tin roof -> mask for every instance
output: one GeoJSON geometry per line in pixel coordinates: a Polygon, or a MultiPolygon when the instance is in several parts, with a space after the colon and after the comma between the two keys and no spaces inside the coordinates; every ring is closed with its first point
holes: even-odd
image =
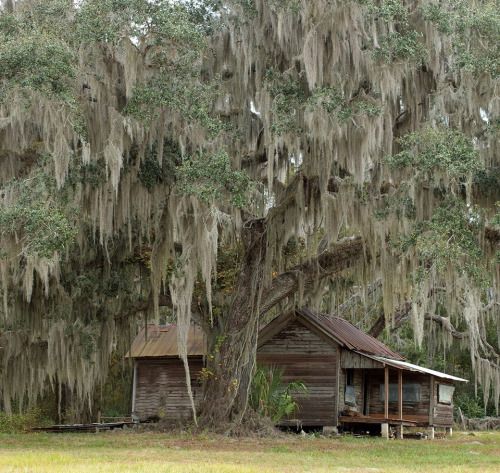
{"type": "MultiPolygon", "coordinates": [[[[157,357],[178,356],[179,354],[177,343],[177,326],[173,324],[160,326],[162,325],[148,324],[147,339],[146,338],[146,330],[143,328],[134,339],[131,348],[125,357],[134,358],[144,358],[157,357]]],[[[203,331],[197,326],[192,325],[189,329],[188,336],[187,353],[191,356],[203,356],[206,352],[206,341],[203,331]]]]}
{"type": "MultiPolygon", "coordinates": [[[[360,330],[350,323],[342,318],[314,312],[306,308],[295,310],[295,313],[285,314],[275,319],[262,329],[259,336],[259,345],[270,334],[283,327],[283,322],[287,323],[288,318],[295,316],[328,336],[344,347],[362,354],[374,355],[397,360],[404,360],[403,356],[393,351],[381,342],[360,330]]],[[[148,324],[147,341],[145,328],[141,330],[134,340],[127,357],[138,358],[178,356],[177,337],[177,327],[173,324],[163,326],[148,324]]],[[[189,330],[188,339],[188,356],[198,356],[206,354],[206,341],[203,331],[199,327],[192,325],[189,330]]]]}
{"type": "Polygon", "coordinates": [[[307,322],[311,323],[319,329],[331,337],[344,347],[362,354],[375,355],[397,360],[404,360],[403,356],[392,350],[380,341],[357,328],[346,320],[339,317],[314,312],[306,308],[296,310],[297,316],[307,322]]]}
{"type": "Polygon", "coordinates": [[[418,372],[435,376],[442,379],[446,379],[454,381],[468,382],[468,380],[444,373],[403,361],[390,359],[382,357],[377,356],[373,356],[369,357],[380,362],[386,364],[395,368],[418,372]]]}

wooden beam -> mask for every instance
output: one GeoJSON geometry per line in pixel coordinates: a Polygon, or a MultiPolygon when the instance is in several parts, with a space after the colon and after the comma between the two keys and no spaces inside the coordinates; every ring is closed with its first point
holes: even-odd
{"type": "Polygon", "coordinates": [[[384,372],[384,388],[385,392],[384,407],[384,416],[386,420],[389,416],[389,368],[386,364],[384,372]]]}
{"type": "Polygon", "coordinates": [[[336,379],[336,385],[335,408],[335,425],[338,426],[339,424],[339,406],[340,402],[339,402],[341,394],[340,391],[340,381],[341,371],[340,367],[342,359],[342,351],[339,345],[337,345],[337,356],[336,379]]]}
{"type": "Polygon", "coordinates": [[[402,420],[403,418],[403,387],[402,376],[403,372],[402,370],[398,370],[398,409],[399,419],[402,420]]]}
{"type": "Polygon", "coordinates": [[[435,381],[434,376],[430,375],[430,386],[429,407],[429,425],[431,426],[433,425],[434,409],[434,400],[436,395],[435,388],[435,381]]]}
{"type": "Polygon", "coordinates": [[[132,395],[132,410],[131,414],[133,418],[135,414],[136,403],[136,399],[137,379],[137,360],[134,359],[133,374],[132,395]]]}

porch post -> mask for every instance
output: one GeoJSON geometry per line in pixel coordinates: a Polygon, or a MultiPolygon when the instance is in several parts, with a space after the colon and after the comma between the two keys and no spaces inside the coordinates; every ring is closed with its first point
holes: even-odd
{"type": "Polygon", "coordinates": [[[134,421],[135,419],[135,415],[136,399],[137,379],[137,361],[138,360],[134,359],[133,374],[132,395],[132,409],[131,416],[134,421]]]}
{"type": "Polygon", "coordinates": [[[404,429],[402,419],[403,421],[403,389],[402,376],[403,372],[402,370],[398,370],[398,415],[400,422],[401,420],[397,433],[397,438],[402,439],[403,439],[403,431],[404,429]]]}
{"type": "Polygon", "coordinates": [[[398,408],[399,420],[403,420],[403,391],[402,374],[402,370],[398,370],[398,408]]]}
{"type": "Polygon", "coordinates": [[[384,372],[384,387],[385,391],[384,408],[384,418],[387,420],[389,416],[389,368],[386,364],[384,372]]]}
{"type": "Polygon", "coordinates": [[[431,375],[429,380],[430,388],[429,410],[429,421],[428,419],[429,426],[432,426],[434,422],[434,407],[436,395],[436,392],[434,376],[431,375]]]}

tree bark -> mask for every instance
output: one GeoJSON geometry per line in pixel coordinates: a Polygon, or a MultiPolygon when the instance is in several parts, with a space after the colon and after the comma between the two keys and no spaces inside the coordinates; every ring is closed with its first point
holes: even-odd
{"type": "Polygon", "coordinates": [[[204,395],[200,410],[199,424],[204,427],[219,430],[227,430],[233,424],[239,424],[245,412],[248,396],[248,392],[255,364],[257,342],[260,300],[262,292],[263,271],[266,240],[265,224],[263,220],[253,220],[243,229],[243,239],[245,246],[245,256],[242,270],[238,278],[231,304],[226,314],[218,318],[216,327],[212,331],[209,337],[207,367],[204,373],[204,395]]]}

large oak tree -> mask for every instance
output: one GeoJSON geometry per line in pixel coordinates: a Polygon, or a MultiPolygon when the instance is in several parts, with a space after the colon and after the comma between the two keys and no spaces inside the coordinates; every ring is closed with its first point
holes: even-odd
{"type": "Polygon", "coordinates": [[[79,407],[91,400],[96,386],[105,380],[111,353],[125,349],[138,324],[173,313],[179,325],[179,348],[188,369],[185,336],[193,319],[205,329],[209,343],[200,422],[213,427],[239,422],[244,414],[255,361],[258,327],[279,311],[304,303],[338,313],[355,306],[356,323],[369,325],[363,303],[373,293],[379,307],[374,335],[410,317],[416,343],[421,343],[425,333],[434,333],[444,346],[457,339],[469,350],[477,379],[498,405],[500,389],[498,350],[499,306],[499,168],[498,145],[499,11],[497,1],[442,1],[362,0],[183,2],[132,0],[29,0],[4,2],[0,17],[0,274],[3,302],[0,323],[0,403],[8,410],[12,402],[34,401],[48,389],[67,389],[79,407]]]}

